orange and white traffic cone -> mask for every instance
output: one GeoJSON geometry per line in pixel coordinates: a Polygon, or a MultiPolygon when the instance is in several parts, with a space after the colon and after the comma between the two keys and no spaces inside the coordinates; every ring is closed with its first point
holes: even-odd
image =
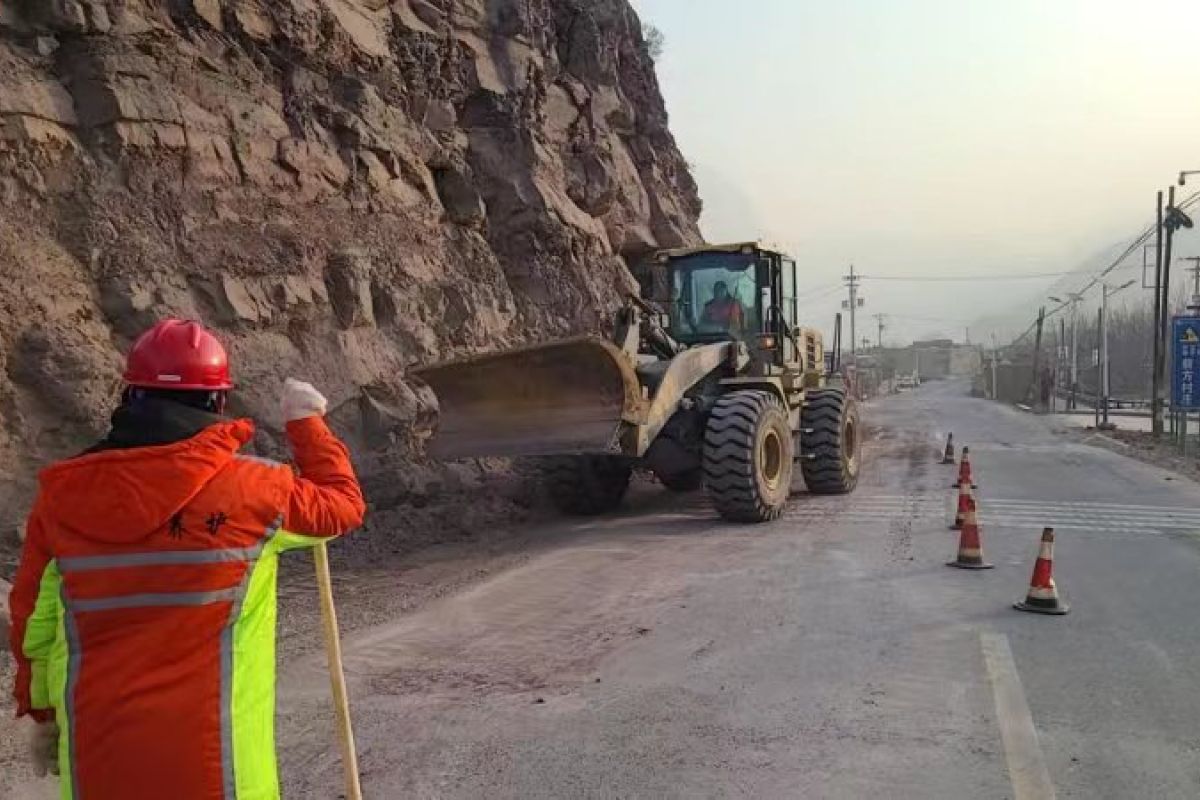
{"type": "Polygon", "coordinates": [[[962,455],[959,464],[959,469],[958,478],[951,488],[959,488],[965,483],[972,488],[976,488],[972,474],[972,469],[969,456],[969,448],[965,445],[962,449],[962,455]]]}
{"type": "Polygon", "coordinates": [[[1061,615],[1068,613],[1070,607],[1059,599],[1056,585],[1053,578],[1053,555],[1054,533],[1053,528],[1046,527],[1042,535],[1038,557],[1035,564],[1030,586],[1025,600],[1014,603],[1014,607],[1019,610],[1042,614],[1061,615]]]}
{"type": "Polygon", "coordinates": [[[959,489],[956,513],[954,522],[951,527],[951,530],[961,530],[970,505],[974,498],[970,483],[961,483],[959,489]]]}
{"type": "Polygon", "coordinates": [[[953,433],[949,433],[947,439],[943,457],[940,463],[952,465],[956,463],[955,458],[953,438],[953,433]]]}
{"type": "Polygon", "coordinates": [[[981,531],[977,518],[977,506],[974,497],[969,497],[968,502],[968,508],[964,516],[956,560],[946,564],[950,566],[965,569],[989,569],[995,566],[984,561],[981,540],[981,531]]]}

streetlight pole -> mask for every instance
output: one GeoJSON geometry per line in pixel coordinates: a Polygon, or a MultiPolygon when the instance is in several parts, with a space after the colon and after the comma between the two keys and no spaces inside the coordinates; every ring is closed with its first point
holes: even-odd
{"type": "Polygon", "coordinates": [[[1106,283],[1102,283],[1102,301],[1100,315],[1101,351],[1100,356],[1101,378],[1100,393],[1102,397],[1102,419],[1097,428],[1104,429],[1109,428],[1109,411],[1111,391],[1111,382],[1108,340],[1108,299],[1113,295],[1133,285],[1135,281],[1131,280],[1118,287],[1111,287],[1106,283]]]}
{"type": "Polygon", "coordinates": [[[1077,356],[1078,334],[1077,305],[1082,299],[1082,293],[1072,293],[1067,295],[1068,299],[1065,303],[1057,297],[1048,297],[1052,301],[1064,305],[1069,304],[1071,321],[1069,365],[1070,369],[1070,387],[1067,407],[1069,411],[1077,410],[1078,378],[1078,360],[1077,356]]]}
{"type": "Polygon", "coordinates": [[[1046,314],[1044,305],[1039,308],[1039,313],[1036,324],[1036,330],[1032,369],[1032,376],[1027,396],[1032,400],[1031,404],[1038,409],[1042,409],[1041,394],[1039,390],[1040,363],[1044,322],[1046,314]]]}
{"type": "MultiPolygon", "coordinates": [[[[1102,346],[1097,346],[1095,350],[1095,356],[1097,372],[1097,377],[1093,402],[1095,426],[1099,430],[1101,425],[1101,396],[1104,392],[1103,383],[1106,376],[1103,361],[1102,346]]],[[[1101,307],[1097,309],[1097,336],[1099,337],[1104,328],[1103,300],[1101,307]]]]}
{"type": "Polygon", "coordinates": [[[991,399],[995,402],[998,398],[997,375],[997,351],[996,336],[994,332],[991,335],[992,348],[991,355],[991,383],[992,395],[991,399]]]}
{"type": "MultiPolygon", "coordinates": [[[[1066,382],[1068,341],[1066,333],[1066,316],[1060,318],[1059,332],[1055,340],[1055,358],[1054,367],[1055,371],[1054,392],[1052,396],[1052,412],[1057,412],[1057,392],[1062,383],[1066,382]]],[[[1064,411],[1070,410],[1067,406],[1066,399],[1064,399],[1064,411]]]]}
{"type": "Polygon", "coordinates": [[[1082,296],[1078,294],[1072,294],[1070,298],[1071,331],[1070,336],[1070,377],[1071,381],[1070,398],[1071,411],[1077,410],[1078,396],[1078,317],[1077,310],[1078,304],[1082,296]]]}
{"type": "Polygon", "coordinates": [[[1102,286],[1102,299],[1100,319],[1101,351],[1100,355],[1101,377],[1100,391],[1103,407],[1101,424],[1097,427],[1103,426],[1107,427],[1109,423],[1108,417],[1110,401],[1110,371],[1108,345],[1108,307],[1109,287],[1105,282],[1102,286]]]}

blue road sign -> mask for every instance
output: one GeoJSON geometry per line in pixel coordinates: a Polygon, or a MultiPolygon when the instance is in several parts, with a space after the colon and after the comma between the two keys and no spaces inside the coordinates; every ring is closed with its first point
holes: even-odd
{"type": "Polygon", "coordinates": [[[1173,317],[1172,358],[1173,362],[1171,409],[1186,410],[1200,410],[1200,317],[1173,317]]]}

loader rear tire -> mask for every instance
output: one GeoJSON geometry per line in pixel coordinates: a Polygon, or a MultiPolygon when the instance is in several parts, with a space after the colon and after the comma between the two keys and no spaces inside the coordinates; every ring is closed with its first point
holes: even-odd
{"type": "Polygon", "coordinates": [[[793,436],[787,415],[779,398],[765,391],[736,391],[721,397],[717,402],[707,422],[703,450],[703,479],[707,493],[719,515],[729,521],[754,523],[774,520],[780,516],[788,498],[793,469],[793,436]]]}
{"type": "Polygon", "coordinates": [[[615,509],[620,505],[628,489],[632,473],[632,464],[627,459],[605,456],[565,456],[548,459],[544,466],[544,472],[551,501],[562,512],[573,515],[586,516],[598,515],[615,509]]]}
{"type": "Polygon", "coordinates": [[[816,494],[844,494],[853,491],[858,481],[860,458],[859,416],[856,401],[842,389],[829,388],[808,391],[802,412],[801,471],[809,492],[816,494]]]}

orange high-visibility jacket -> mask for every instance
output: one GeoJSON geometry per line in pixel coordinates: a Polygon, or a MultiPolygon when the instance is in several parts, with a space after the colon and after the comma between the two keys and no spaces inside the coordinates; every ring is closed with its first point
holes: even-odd
{"type": "Polygon", "coordinates": [[[19,714],[58,721],[62,797],[89,800],[265,800],[280,796],[274,750],[276,578],[278,552],[340,535],[361,524],[365,505],[346,450],[321,418],[292,421],[286,428],[300,475],[287,465],[237,454],[255,430],[248,420],[222,420],[172,444],[100,451],[61,462],[43,471],[12,593],[12,644],[18,667],[15,692],[19,714]]]}

